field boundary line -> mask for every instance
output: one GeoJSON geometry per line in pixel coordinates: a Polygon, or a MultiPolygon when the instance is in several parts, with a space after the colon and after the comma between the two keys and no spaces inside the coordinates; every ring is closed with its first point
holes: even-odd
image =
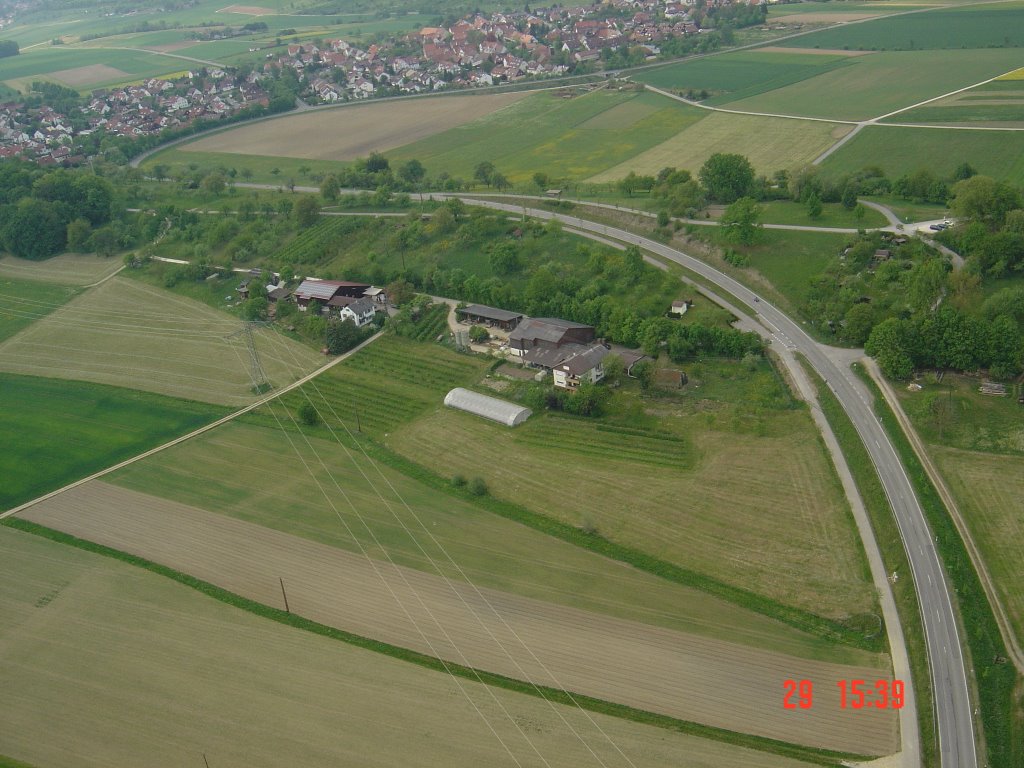
{"type": "Polygon", "coordinates": [[[81,479],[8,510],[0,513],[0,521],[13,516],[29,508],[79,486],[100,478],[205,433],[253,410],[303,385],[356,353],[381,337],[385,331],[380,331],[351,350],[337,357],[298,380],[228,415],[184,435],[81,479]]]}
{"type": "Polygon", "coordinates": [[[951,491],[925,448],[924,444],[895,394],[890,383],[881,375],[876,362],[871,358],[864,358],[865,366],[894,414],[902,430],[947,509],[963,541],[989,601],[993,605],[995,617],[1004,641],[1018,671],[1024,673],[1024,656],[987,568],[965,522],[961,511],[951,491]]]}

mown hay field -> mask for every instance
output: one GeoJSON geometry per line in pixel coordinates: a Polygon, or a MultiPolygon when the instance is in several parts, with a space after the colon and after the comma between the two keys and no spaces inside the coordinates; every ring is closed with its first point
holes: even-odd
{"type": "Polygon", "coordinates": [[[657,145],[697,122],[704,116],[702,111],[656,95],[634,91],[598,90],[588,94],[564,99],[558,92],[534,94],[509,108],[396,150],[388,155],[394,160],[419,159],[432,175],[443,171],[470,181],[479,162],[489,161],[513,183],[527,182],[538,171],[552,178],[582,179],[612,167],[657,145]]]}
{"type": "Polygon", "coordinates": [[[0,510],[5,510],[199,427],[225,413],[224,409],[188,401],[176,400],[147,393],[88,383],[0,374],[3,407],[0,411],[0,441],[6,448],[0,455],[0,510]]]}
{"type": "Polygon", "coordinates": [[[427,574],[394,567],[381,568],[368,558],[183,505],[94,481],[31,508],[25,518],[175,568],[255,600],[280,607],[280,578],[287,585],[292,613],[402,647],[508,676],[690,721],[809,746],[870,755],[890,754],[897,746],[895,711],[840,709],[834,680],[886,678],[887,657],[877,656],[873,665],[852,667],[788,657],[775,651],[758,650],[722,639],[683,634],[487,589],[470,589],[427,574]],[[815,680],[815,707],[811,710],[787,711],[770,692],[781,691],[786,678],[815,680]]]}
{"type": "Polygon", "coordinates": [[[273,411],[289,428],[230,424],[116,473],[109,480],[121,487],[189,505],[354,553],[366,551],[382,563],[388,559],[426,574],[443,573],[454,580],[644,624],[713,637],[726,633],[733,642],[810,658],[863,662],[867,657],[861,652],[829,643],[722,600],[627,567],[481,509],[463,495],[455,496],[358,455],[354,458],[322,427],[303,438],[282,408],[273,411]]]}
{"type": "Polygon", "coordinates": [[[516,765],[490,729],[491,725],[523,766],[536,758],[519,727],[553,766],[578,766],[592,759],[573,729],[610,765],[618,757],[609,739],[638,765],[659,768],[685,759],[694,768],[741,765],[757,768],[801,768],[805,763],[557,705],[553,708],[539,699],[463,681],[256,617],[141,569],[0,526],[0,550],[6,575],[0,588],[0,639],[5,649],[0,665],[5,691],[0,708],[6,727],[0,730],[0,754],[35,765],[145,765],[161,768],[188,764],[204,753],[212,765],[243,765],[258,768],[289,764],[315,767],[363,763],[372,754],[375,766],[405,766],[415,763],[463,767],[516,765]],[[416,723],[394,739],[396,724],[416,723]]]}
{"type": "Polygon", "coordinates": [[[874,126],[869,126],[822,163],[822,171],[830,175],[850,174],[869,166],[880,166],[891,179],[925,168],[940,178],[951,178],[959,164],[968,162],[980,173],[1000,180],[1019,184],[1024,182],[1024,131],[980,131],[874,126]]]}
{"type": "Polygon", "coordinates": [[[123,266],[119,260],[92,255],[67,253],[41,261],[36,261],[7,256],[0,258],[0,279],[8,278],[82,286],[96,282],[112,274],[123,266]]]}
{"type": "Polygon", "coordinates": [[[572,525],[592,524],[604,537],[779,601],[823,615],[841,617],[871,610],[873,596],[851,520],[831,469],[805,415],[792,413],[775,424],[780,436],[755,436],[716,431],[697,415],[688,431],[683,422],[673,428],[689,433],[681,453],[671,441],[621,434],[578,419],[540,416],[509,432],[467,414],[440,409],[396,431],[386,442],[397,451],[442,473],[479,473],[496,495],[572,525]]]}
{"type": "Polygon", "coordinates": [[[1002,74],[1020,66],[1020,51],[1009,49],[961,50],[890,51],[846,59],[847,65],[788,86],[731,102],[728,108],[749,111],[810,116],[828,119],[855,120],[870,119],[1002,74]]]}
{"type": "Polygon", "coordinates": [[[48,314],[68,301],[77,293],[76,289],[65,285],[17,279],[8,279],[0,272],[0,342],[48,314]]]}
{"type": "Polygon", "coordinates": [[[930,445],[929,449],[958,501],[973,538],[979,548],[1018,638],[1024,638],[1024,572],[1021,567],[1021,554],[1024,549],[1024,517],[1021,513],[1024,496],[1024,456],[995,454],[930,445]]]}
{"type": "Polygon", "coordinates": [[[695,175],[712,153],[733,152],[745,155],[758,172],[768,174],[781,169],[794,169],[809,163],[850,130],[849,126],[822,122],[710,112],[704,119],[650,149],[587,179],[596,183],[615,181],[632,171],[641,174],[655,174],[665,166],[690,170],[695,175]]]}
{"type": "Polygon", "coordinates": [[[321,160],[353,160],[374,151],[385,152],[499,111],[525,98],[525,93],[496,94],[415,99],[321,110],[246,125],[199,139],[180,147],[182,151],[212,152],[277,156],[321,160]]]}
{"type": "MultiPolygon", "coordinates": [[[[239,405],[253,401],[249,354],[243,337],[226,338],[243,327],[239,320],[200,303],[127,278],[117,277],[79,296],[0,344],[0,371],[108,384],[220,405],[239,405]]],[[[263,368],[271,385],[285,386],[316,367],[323,359],[307,347],[259,328],[254,333],[263,368]]]]}

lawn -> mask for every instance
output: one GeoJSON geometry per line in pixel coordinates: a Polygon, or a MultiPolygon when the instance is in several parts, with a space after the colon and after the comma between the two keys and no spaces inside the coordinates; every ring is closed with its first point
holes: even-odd
{"type": "MultiPolygon", "coordinates": [[[[249,352],[241,335],[227,339],[243,327],[238,319],[202,304],[134,280],[117,277],[85,293],[0,344],[0,371],[97,382],[223,405],[242,405],[253,400],[249,352]]],[[[260,328],[254,333],[263,368],[271,385],[283,386],[319,365],[323,359],[306,347],[260,328]]]]}
{"type": "Polygon", "coordinates": [[[870,119],[999,75],[1020,66],[1020,52],[1013,49],[984,49],[986,50],[910,51],[877,53],[850,59],[851,64],[786,87],[730,103],[729,108],[762,112],[812,116],[830,119],[857,120],[870,119]],[[898,87],[879,87],[883,83],[898,84],[898,87]]]}
{"type": "Polygon", "coordinates": [[[682,366],[691,379],[680,395],[638,400],[634,394],[611,408],[617,416],[605,422],[540,414],[514,430],[503,430],[468,414],[439,409],[393,431],[384,444],[441,474],[481,474],[494,494],[571,525],[592,525],[606,538],[784,603],[836,618],[869,610],[872,600],[855,534],[842,495],[805,412],[788,409],[784,388],[767,364],[755,375],[735,364],[693,363],[682,366]]]}
{"type": "Polygon", "coordinates": [[[534,94],[499,112],[389,152],[392,162],[418,158],[433,176],[443,172],[471,181],[477,163],[490,160],[513,183],[528,181],[535,172],[541,171],[554,179],[569,178],[579,180],[613,167],[659,144],[700,120],[703,112],[649,93],[600,90],[568,100],[551,93],[534,94]]]}
{"type": "Polygon", "coordinates": [[[0,388],[4,405],[0,412],[0,442],[7,447],[0,454],[0,509],[5,510],[196,428],[226,413],[223,409],[203,404],[101,385],[5,374],[0,374],[0,388]]]}
{"type": "Polygon", "coordinates": [[[358,763],[371,753],[377,766],[404,766],[416,762],[460,768],[516,765],[501,746],[507,742],[522,766],[534,755],[520,727],[553,767],[582,765],[593,758],[574,731],[608,764],[619,758],[616,746],[642,768],[671,765],[683,754],[694,768],[731,764],[765,768],[799,768],[806,763],[572,708],[454,678],[246,613],[142,569],[7,528],[0,528],[0,549],[7,573],[0,591],[0,640],[5,648],[0,669],[6,687],[0,710],[7,725],[0,733],[0,753],[38,766],[69,764],[84,766],[125,765],[182,766],[205,756],[211,765],[244,765],[259,768],[288,764],[316,767],[358,763]],[[395,739],[394,723],[416,724],[395,739]],[[288,736],[282,737],[281,722],[289,723],[288,736]]]}
{"type": "Polygon", "coordinates": [[[4,340],[48,314],[71,299],[77,292],[74,288],[50,283],[8,279],[0,272],[0,341],[4,340]]]}
{"type": "Polygon", "coordinates": [[[853,236],[840,234],[782,230],[764,230],[761,244],[750,247],[728,245],[716,239],[722,245],[747,255],[751,268],[765,276],[774,288],[785,296],[792,306],[799,307],[804,303],[812,279],[821,274],[853,236]]]}
{"type": "Polygon", "coordinates": [[[997,47],[1011,48],[1024,46],[1024,9],[1018,5],[988,6],[939,9],[934,11],[881,19],[835,29],[825,30],[784,42],[789,47],[834,49],[842,48],[876,50],[981,49],[997,47]]]}
{"type": "Polygon", "coordinates": [[[822,214],[816,218],[811,218],[808,214],[806,205],[790,201],[777,200],[760,203],[763,210],[761,221],[767,224],[810,226],[837,228],[875,228],[887,226],[888,220],[878,211],[865,207],[862,218],[858,219],[855,210],[849,210],[837,203],[822,203],[822,214]]]}
{"type": "Polygon", "coordinates": [[[1018,184],[1024,183],[1024,132],[979,131],[869,126],[822,163],[822,170],[831,175],[850,174],[869,166],[880,166],[891,179],[925,168],[941,178],[952,178],[958,165],[968,162],[980,173],[1000,180],[1018,184]]]}
{"type": "Polygon", "coordinates": [[[796,53],[762,52],[756,50],[710,57],[645,71],[637,75],[637,80],[663,89],[681,92],[706,90],[712,96],[704,103],[718,105],[793,84],[849,64],[851,59],[838,55],[803,55],[796,53]]]}
{"type": "Polygon", "coordinates": [[[744,154],[759,173],[769,174],[780,169],[792,170],[808,164],[848,131],[850,127],[822,122],[711,112],[702,120],[650,149],[588,179],[596,183],[613,181],[624,177],[631,171],[641,174],[655,174],[661,169],[669,166],[689,170],[695,175],[711,154],[723,152],[744,154]]]}

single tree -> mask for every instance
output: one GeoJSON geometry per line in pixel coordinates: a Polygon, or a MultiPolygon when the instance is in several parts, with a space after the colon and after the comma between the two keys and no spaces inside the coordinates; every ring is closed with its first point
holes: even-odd
{"type": "Polygon", "coordinates": [[[295,203],[293,209],[294,216],[297,224],[300,228],[307,228],[312,226],[319,220],[320,207],[316,199],[311,196],[302,196],[295,203]]]}
{"type": "Polygon", "coordinates": [[[723,236],[727,241],[745,245],[751,245],[757,242],[761,234],[762,226],[760,222],[761,208],[752,198],[742,197],[727,207],[720,221],[723,232],[723,236]]]}
{"type": "Polygon", "coordinates": [[[328,174],[324,179],[321,185],[320,190],[321,194],[326,201],[333,202],[337,200],[340,192],[340,185],[337,177],[333,174],[328,174]]]}
{"type": "Polygon", "coordinates": [[[709,157],[700,170],[699,177],[710,198],[725,203],[731,203],[748,194],[754,181],[754,170],[747,158],[739,154],[717,153],[709,157]]]}
{"type": "Polygon", "coordinates": [[[491,187],[491,181],[493,176],[496,171],[494,164],[489,161],[483,161],[478,163],[474,170],[474,179],[483,184],[491,187]]]}
{"type": "Polygon", "coordinates": [[[821,200],[816,191],[812,191],[808,196],[806,202],[806,208],[809,218],[816,219],[822,215],[823,211],[823,205],[821,200]]]}

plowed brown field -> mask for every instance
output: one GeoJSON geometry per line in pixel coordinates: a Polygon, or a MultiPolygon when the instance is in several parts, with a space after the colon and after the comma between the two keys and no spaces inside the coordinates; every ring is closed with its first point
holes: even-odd
{"type": "Polygon", "coordinates": [[[836,681],[860,678],[871,681],[888,675],[881,670],[816,662],[612,618],[486,589],[478,590],[417,571],[391,565],[202,510],[94,481],[27,510],[24,518],[162,563],[266,604],[281,606],[281,579],[285,580],[291,611],[332,626],[483,669],[701,723],[812,746],[875,755],[892,753],[897,747],[897,720],[889,710],[840,710],[836,681]],[[782,705],[784,679],[814,680],[815,698],[811,709],[785,710],[782,705]]]}

